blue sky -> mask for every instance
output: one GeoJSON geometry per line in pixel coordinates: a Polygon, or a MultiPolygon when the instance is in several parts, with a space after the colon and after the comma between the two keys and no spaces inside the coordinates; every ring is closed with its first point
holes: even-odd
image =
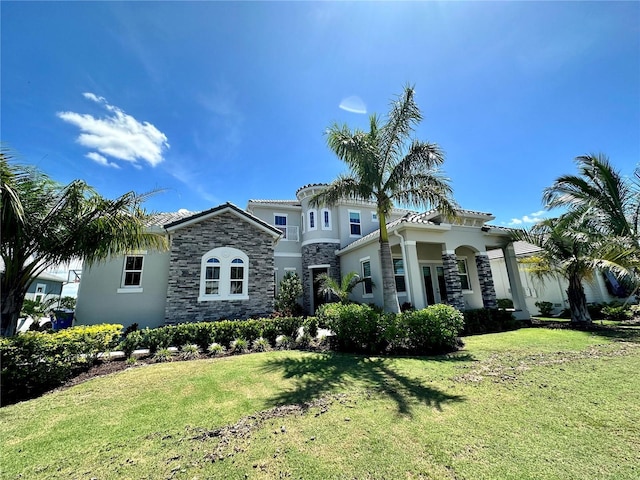
{"type": "Polygon", "coordinates": [[[444,169],[452,182],[456,199],[464,208],[494,213],[496,224],[525,226],[540,216],[542,190],[561,174],[575,172],[573,157],[603,151],[622,172],[630,175],[640,158],[640,2],[427,2],[423,3],[261,2],[103,2],[1,2],[1,141],[19,153],[22,162],[36,165],[60,182],[83,178],[105,196],[165,189],[146,204],[155,211],[203,210],[228,200],[244,208],[249,199],[293,199],[297,188],[307,183],[332,181],[345,167],[327,147],[323,131],[334,122],[366,129],[370,113],[386,114],[390,100],[408,83],[416,85],[416,100],[425,117],[414,136],[439,144],[448,155],[444,169]]]}

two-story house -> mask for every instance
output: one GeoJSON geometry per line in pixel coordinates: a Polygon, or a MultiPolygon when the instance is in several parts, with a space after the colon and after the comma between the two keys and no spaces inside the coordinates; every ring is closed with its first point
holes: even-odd
{"type": "MultiPolygon", "coordinates": [[[[302,303],[306,313],[312,314],[324,300],[317,293],[317,276],[325,272],[337,279],[351,271],[371,280],[358,286],[352,295],[354,301],[382,305],[381,277],[378,236],[379,225],[375,205],[368,202],[344,201],[333,207],[310,207],[310,198],[326,186],[320,183],[300,187],[294,200],[250,200],[245,211],[229,203],[198,213],[182,211],[155,216],[149,227],[169,236],[170,249],[166,252],[134,252],[85,269],[79,289],[76,316],[79,324],[110,322],[154,327],[169,323],[268,316],[273,312],[273,302],[279,282],[287,272],[295,272],[302,278],[304,289],[302,303]]],[[[390,238],[399,304],[409,303],[418,308],[435,303],[448,303],[460,309],[496,306],[496,298],[487,251],[502,249],[518,318],[528,318],[514,254],[507,229],[486,225],[494,217],[487,213],[459,210],[457,218],[450,223],[436,211],[420,213],[394,208],[387,224],[390,238]]]]}

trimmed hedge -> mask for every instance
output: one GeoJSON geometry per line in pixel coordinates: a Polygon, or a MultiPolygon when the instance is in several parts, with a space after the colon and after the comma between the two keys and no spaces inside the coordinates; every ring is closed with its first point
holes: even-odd
{"type": "Polygon", "coordinates": [[[122,325],[105,324],[101,325],[72,327],[55,333],[29,332],[13,337],[0,338],[1,390],[2,404],[11,403],[38,395],[62,384],[70,378],[94,364],[98,353],[110,351],[116,346],[122,331],[122,325]]]}
{"type": "Polygon", "coordinates": [[[319,320],[334,332],[335,336],[333,340],[335,349],[346,352],[374,354],[391,353],[418,354],[434,354],[455,351],[461,344],[458,335],[463,326],[463,316],[459,311],[448,305],[433,305],[418,311],[409,310],[396,315],[383,313],[367,305],[349,304],[326,304],[319,309],[319,320]]]}
{"type": "Polygon", "coordinates": [[[489,333],[495,333],[518,329],[522,325],[514,317],[512,313],[508,311],[495,309],[476,309],[463,312],[464,318],[464,327],[462,331],[463,336],[475,335],[489,333]]]}

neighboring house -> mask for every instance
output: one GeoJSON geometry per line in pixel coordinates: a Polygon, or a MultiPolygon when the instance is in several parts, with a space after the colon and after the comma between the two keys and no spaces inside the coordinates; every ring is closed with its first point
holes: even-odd
{"type": "MultiPolygon", "coordinates": [[[[524,288],[524,296],[527,309],[535,314],[539,312],[536,302],[544,301],[554,303],[554,313],[559,313],[569,306],[567,295],[568,282],[562,277],[555,276],[540,280],[527,271],[527,264],[519,262],[524,258],[533,256],[541,249],[526,242],[518,241],[513,244],[514,251],[519,261],[518,266],[520,280],[524,288]]],[[[624,290],[618,283],[616,278],[611,273],[596,271],[591,281],[584,281],[583,285],[588,303],[602,303],[625,299],[624,290]]],[[[495,250],[489,252],[489,256],[494,279],[496,294],[498,298],[512,298],[511,291],[505,266],[505,261],[501,251],[495,250]]]]}
{"type": "MultiPolygon", "coordinates": [[[[326,299],[318,295],[317,277],[325,272],[336,279],[353,270],[366,279],[352,294],[352,300],[382,305],[382,299],[378,236],[379,224],[374,203],[344,200],[334,207],[310,208],[309,200],[326,186],[322,184],[311,184],[298,189],[295,200],[249,200],[246,211],[228,203],[201,213],[181,212],[157,215],[150,227],[168,235],[171,246],[169,252],[133,252],[83,270],[76,309],[77,324],[112,322],[151,327],[180,322],[256,317],[271,315],[278,284],[287,272],[297,272],[304,285],[302,303],[306,313],[313,314],[326,299]]],[[[485,224],[495,217],[487,213],[459,210],[455,222],[449,222],[436,210],[420,214],[402,209],[393,209],[388,225],[400,304],[409,303],[417,308],[436,303],[448,303],[460,309],[496,307],[496,298],[488,255],[491,250],[504,248],[510,272],[518,272],[514,251],[508,248],[509,230],[485,224]]],[[[528,318],[520,277],[512,274],[517,318],[528,318]]]]}
{"type": "Polygon", "coordinates": [[[32,300],[42,303],[54,298],[59,299],[61,295],[64,282],[66,281],[62,278],[52,274],[45,272],[34,278],[28,288],[25,299],[32,300]]]}

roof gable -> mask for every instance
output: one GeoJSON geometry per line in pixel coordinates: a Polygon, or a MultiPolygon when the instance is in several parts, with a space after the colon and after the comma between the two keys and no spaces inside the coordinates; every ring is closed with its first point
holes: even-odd
{"type": "Polygon", "coordinates": [[[169,232],[173,232],[180,229],[215,217],[225,213],[230,213],[236,216],[250,224],[256,227],[275,238],[279,238],[283,232],[260,219],[243,210],[232,203],[228,202],[211,209],[188,216],[164,225],[164,228],[169,232]]]}

